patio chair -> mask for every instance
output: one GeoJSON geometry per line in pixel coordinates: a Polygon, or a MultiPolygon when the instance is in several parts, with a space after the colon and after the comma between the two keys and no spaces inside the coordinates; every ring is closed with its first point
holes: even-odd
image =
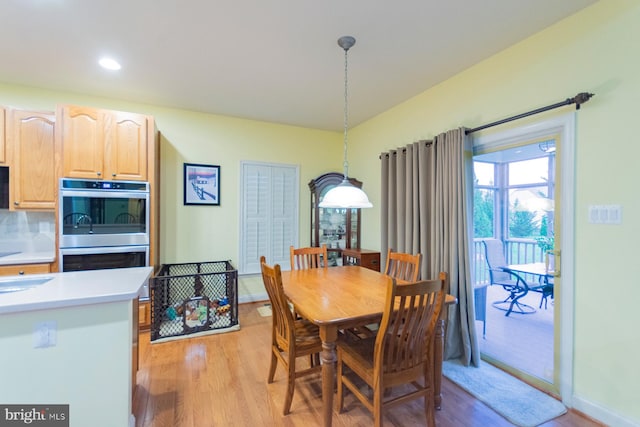
{"type": "Polygon", "coordinates": [[[505,316],[509,316],[512,312],[523,314],[535,313],[535,308],[521,302],[518,300],[529,292],[529,284],[518,274],[508,269],[505,257],[503,242],[497,239],[487,239],[483,241],[485,249],[485,257],[488,267],[490,275],[490,284],[501,286],[510,294],[504,300],[492,302],[492,305],[498,309],[506,311],[505,316]]]}
{"type": "Polygon", "coordinates": [[[345,386],[373,415],[373,426],[382,427],[383,412],[389,408],[416,398],[422,398],[426,419],[425,425],[435,426],[434,385],[434,345],[436,325],[444,303],[447,280],[447,274],[441,272],[438,279],[398,284],[395,279],[389,277],[385,305],[379,331],[376,336],[359,340],[352,340],[346,335],[340,336],[337,345],[337,401],[339,413],[343,408],[345,386]],[[363,390],[361,384],[363,380],[369,390],[363,390]],[[396,393],[391,393],[389,389],[397,387],[396,393]]]}
{"type": "Polygon", "coordinates": [[[271,360],[268,377],[268,383],[273,383],[278,362],[282,363],[287,373],[287,389],[283,411],[284,416],[289,413],[295,389],[295,380],[300,377],[316,373],[321,374],[322,364],[312,364],[306,368],[296,367],[296,359],[305,356],[311,356],[311,362],[322,350],[322,341],[320,340],[318,327],[304,319],[295,319],[289,307],[283,287],[280,267],[277,263],[272,267],[266,264],[265,257],[261,256],[260,260],[262,276],[272,307],[272,327],[271,360]]]}

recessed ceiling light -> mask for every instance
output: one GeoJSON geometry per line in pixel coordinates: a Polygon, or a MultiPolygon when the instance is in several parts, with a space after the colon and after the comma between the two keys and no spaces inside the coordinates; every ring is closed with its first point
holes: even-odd
{"type": "Polygon", "coordinates": [[[110,70],[120,70],[121,66],[118,62],[111,58],[106,58],[106,57],[99,60],[99,64],[104,68],[110,70]]]}

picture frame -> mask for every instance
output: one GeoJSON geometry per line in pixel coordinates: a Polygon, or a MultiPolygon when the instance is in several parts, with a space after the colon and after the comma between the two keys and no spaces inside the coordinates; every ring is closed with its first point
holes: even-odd
{"type": "Polygon", "coordinates": [[[220,206],[220,165],[212,165],[188,163],[184,163],[183,187],[184,205],[209,205],[220,206]]]}

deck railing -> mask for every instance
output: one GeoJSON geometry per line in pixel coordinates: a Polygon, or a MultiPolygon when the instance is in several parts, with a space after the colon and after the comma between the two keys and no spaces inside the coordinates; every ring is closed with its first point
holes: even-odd
{"type": "MultiPolygon", "coordinates": [[[[535,240],[531,239],[523,239],[508,239],[504,241],[505,252],[505,256],[507,264],[521,264],[537,262],[544,262],[544,253],[535,240]]],[[[483,242],[484,239],[474,239],[474,248],[473,252],[475,279],[474,282],[475,286],[489,284],[489,272],[485,257],[483,242]]],[[[528,281],[538,279],[532,276],[523,278],[528,281]]]]}

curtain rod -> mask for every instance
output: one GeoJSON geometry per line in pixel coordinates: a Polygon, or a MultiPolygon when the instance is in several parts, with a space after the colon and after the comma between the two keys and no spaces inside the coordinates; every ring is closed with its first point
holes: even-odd
{"type": "Polygon", "coordinates": [[[469,134],[478,131],[515,120],[536,114],[567,105],[576,104],[576,110],[579,110],[581,105],[589,100],[595,94],[584,92],[582,92],[573,97],[557,103],[543,107],[524,113],[487,124],[471,129],[466,130],[465,134],[469,134]]]}

